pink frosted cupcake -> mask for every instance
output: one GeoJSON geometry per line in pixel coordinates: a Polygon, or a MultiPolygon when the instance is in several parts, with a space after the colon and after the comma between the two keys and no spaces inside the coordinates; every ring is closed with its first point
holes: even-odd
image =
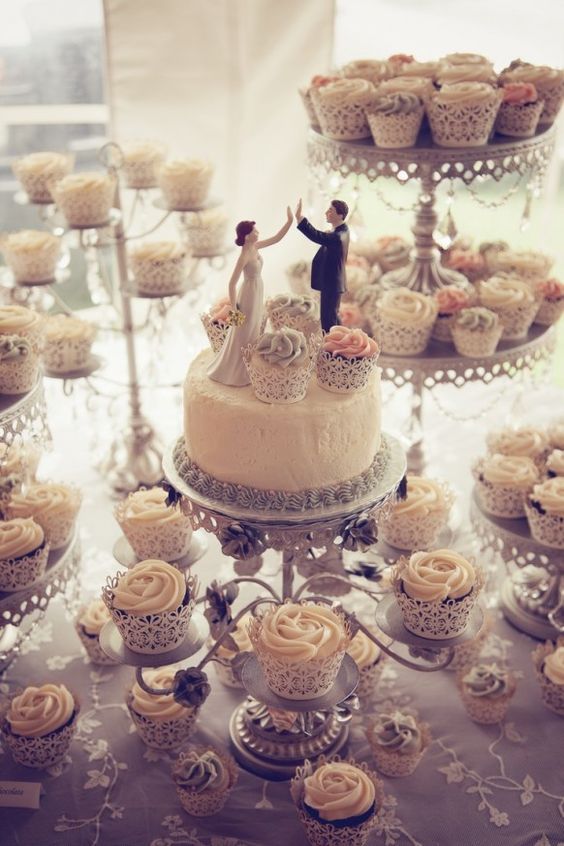
{"type": "Polygon", "coordinates": [[[541,299],[540,307],[534,319],[534,323],[548,326],[557,322],[564,311],[564,284],[557,279],[551,278],[536,284],[536,292],[541,299]]]}
{"type": "Polygon", "coordinates": [[[455,316],[463,309],[470,306],[470,295],[464,290],[455,286],[446,286],[435,292],[434,297],[438,309],[436,321],[433,327],[432,336],[435,340],[446,342],[452,342],[452,333],[451,329],[455,316]]]}
{"type": "Polygon", "coordinates": [[[429,726],[418,721],[414,715],[397,710],[378,714],[375,719],[370,721],[367,730],[367,737],[378,771],[389,777],[403,777],[411,775],[417,767],[431,741],[431,736],[429,726]]]}
{"type": "MultiPolygon", "coordinates": [[[[126,703],[132,720],[143,742],[150,747],[160,749],[168,749],[177,748],[189,738],[194,728],[199,709],[181,704],[174,699],[173,693],[159,694],[147,693],[136,680],[127,696],[126,703]]],[[[172,689],[177,668],[165,666],[153,670],[145,670],[143,678],[146,684],[153,689],[172,689]]]]}
{"type": "Polygon", "coordinates": [[[447,267],[462,274],[472,283],[479,281],[486,275],[486,266],[484,258],[480,252],[469,249],[453,247],[443,256],[442,263],[447,267]]]}
{"type": "Polygon", "coordinates": [[[516,690],[516,678],[508,669],[501,667],[494,663],[490,664],[482,663],[461,671],[458,675],[457,681],[462,701],[467,712],[471,719],[480,724],[489,725],[499,723],[505,716],[511,700],[516,690]]]}
{"type": "Polygon", "coordinates": [[[517,60],[503,70],[500,76],[500,82],[504,85],[508,83],[528,83],[534,85],[540,99],[545,103],[539,119],[539,126],[546,128],[555,121],[564,100],[564,71],[546,66],[539,66],[517,60]]]}
{"type": "Polygon", "coordinates": [[[229,323],[230,315],[233,309],[230,299],[227,297],[223,297],[213,304],[207,313],[201,314],[201,319],[213,351],[216,353],[220,351],[227,336],[230,324],[229,323]]]}
{"type": "Polygon", "coordinates": [[[521,82],[505,83],[502,88],[503,98],[496,120],[495,128],[498,133],[513,137],[530,137],[535,134],[544,105],[544,101],[539,98],[537,90],[532,83],[521,82]]]}
{"type": "Polygon", "coordinates": [[[532,489],[539,477],[539,471],[537,466],[530,457],[495,454],[482,458],[477,461],[472,470],[476,485],[476,493],[480,505],[485,512],[494,516],[515,519],[525,517],[525,497],[532,489]]]}
{"type": "Polygon", "coordinates": [[[540,685],[544,705],[558,715],[564,716],[564,636],[558,636],[556,643],[547,640],[544,644],[539,644],[532,654],[537,679],[540,685]]]}
{"type": "Polygon", "coordinates": [[[326,390],[336,393],[348,393],[364,390],[368,385],[376,367],[379,353],[378,344],[361,329],[350,329],[344,326],[335,326],[324,336],[317,360],[317,380],[319,385],[326,390]]]}
{"type": "Polygon", "coordinates": [[[365,329],[366,321],[360,309],[359,305],[355,302],[341,302],[339,309],[339,320],[341,325],[349,329],[365,329]]]}

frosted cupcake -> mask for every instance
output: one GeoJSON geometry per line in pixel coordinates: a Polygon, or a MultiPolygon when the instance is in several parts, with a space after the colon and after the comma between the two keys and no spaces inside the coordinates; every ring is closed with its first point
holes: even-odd
{"type": "Polygon", "coordinates": [[[384,81],[379,84],[376,90],[376,95],[379,96],[386,94],[399,93],[408,93],[416,95],[420,101],[424,101],[435,90],[432,82],[428,77],[406,76],[398,76],[384,81]]]}
{"type": "Polygon", "coordinates": [[[50,767],[62,760],[69,750],[76,728],[79,706],[73,696],[65,686],[49,683],[38,687],[32,686],[26,687],[22,693],[12,699],[1,728],[4,742],[11,752],[13,758],[17,763],[36,769],[42,769],[50,767]]]}
{"type": "MultiPolygon", "coordinates": [[[[199,708],[183,705],[175,700],[173,693],[161,694],[149,694],[136,681],[127,695],[126,702],[131,718],[143,742],[150,747],[160,749],[170,749],[178,747],[189,738],[194,729],[199,708]]],[[[164,666],[153,670],[144,670],[143,677],[145,684],[154,689],[172,689],[177,670],[173,667],[164,666]]]]}
{"type": "Polygon", "coordinates": [[[2,241],[1,248],[6,262],[12,271],[16,282],[23,285],[30,284],[40,284],[54,280],[57,264],[60,257],[61,247],[60,239],[48,232],[36,230],[22,230],[6,236],[2,241]]]}
{"type": "Polygon", "coordinates": [[[532,459],[539,467],[543,466],[549,451],[549,443],[546,431],[537,427],[527,426],[529,427],[512,428],[508,427],[488,433],[486,437],[486,445],[490,453],[498,453],[508,456],[524,456],[532,459]]]}
{"type": "Polygon", "coordinates": [[[429,78],[432,82],[438,73],[439,67],[439,62],[437,61],[422,62],[418,61],[413,61],[402,65],[401,74],[404,77],[409,76],[429,78]]]}
{"type": "Polygon", "coordinates": [[[393,355],[416,355],[423,352],[428,344],[437,315],[437,305],[432,297],[403,287],[386,290],[379,301],[376,314],[375,333],[383,353],[393,355]]]}
{"type": "Polygon", "coordinates": [[[452,333],[451,328],[456,315],[463,309],[467,308],[470,304],[470,295],[464,290],[455,286],[446,286],[441,288],[434,294],[434,298],[437,305],[437,317],[432,332],[432,337],[436,340],[447,342],[452,342],[452,333]]]}
{"type": "Polygon", "coordinates": [[[268,299],[265,306],[268,317],[274,329],[280,329],[284,327],[292,328],[304,333],[306,337],[320,331],[319,314],[319,305],[316,299],[310,295],[290,294],[283,293],[268,299]]]}
{"type": "Polygon", "coordinates": [[[26,491],[12,496],[6,508],[9,517],[32,517],[43,529],[46,540],[52,549],[58,549],[67,545],[72,538],[77,517],[81,504],[81,494],[75,487],[58,483],[36,483],[27,487],[26,491]]]}
{"type": "Polygon", "coordinates": [[[88,656],[92,663],[103,665],[113,665],[117,663],[101,649],[99,642],[99,635],[105,624],[110,621],[111,617],[102,599],[94,599],[89,604],[82,607],[75,618],[75,629],[80,640],[85,649],[88,656]]]}
{"type": "Polygon", "coordinates": [[[186,555],[190,547],[192,536],[192,527],[189,517],[183,513],[178,504],[166,505],[167,493],[163,488],[154,487],[133,492],[123,501],[117,504],[114,510],[115,517],[136,555],[140,559],[158,558],[170,563],[186,555]]]}
{"type": "Polygon", "coordinates": [[[176,159],[166,162],[160,169],[158,182],[163,195],[164,201],[168,208],[180,211],[188,211],[196,209],[204,205],[207,199],[213,174],[213,167],[211,163],[204,160],[186,158],[188,159],[176,159]]]}
{"type": "Polygon", "coordinates": [[[564,284],[556,279],[548,279],[536,284],[536,293],[540,300],[540,307],[534,318],[534,323],[542,325],[549,326],[557,322],[564,311],[564,284]]]}
{"type": "Polygon", "coordinates": [[[380,266],[383,273],[398,269],[409,264],[411,252],[411,246],[406,240],[398,236],[382,236],[376,240],[376,258],[380,266]]]}
{"type": "Polygon", "coordinates": [[[196,747],[187,751],[183,751],[173,766],[172,775],[178,797],[185,811],[192,816],[204,817],[219,813],[225,804],[238,779],[238,768],[233,758],[226,753],[212,747],[196,747]]]}
{"type": "Polygon", "coordinates": [[[138,294],[151,296],[168,295],[180,292],[186,280],[188,253],[184,246],[172,241],[145,242],[130,252],[130,264],[133,275],[135,287],[138,294]]]}
{"type": "Polygon", "coordinates": [[[508,669],[499,666],[495,663],[489,664],[481,663],[459,673],[457,681],[462,701],[467,712],[471,719],[480,724],[489,725],[499,723],[505,716],[511,700],[516,690],[516,678],[508,669]]]}
{"type": "Polygon", "coordinates": [[[547,641],[543,644],[539,644],[532,654],[537,679],[540,685],[544,705],[558,715],[564,716],[564,637],[560,636],[555,643],[547,641]]]}
{"type": "Polygon", "coordinates": [[[362,630],[358,630],[352,639],[347,649],[347,653],[353,658],[359,670],[360,675],[358,685],[355,692],[361,699],[367,699],[374,694],[385,665],[385,655],[377,644],[368,637],[362,630]]]}
{"type": "Polygon", "coordinates": [[[547,279],[551,268],[554,262],[553,258],[542,252],[529,250],[520,251],[509,249],[506,244],[506,249],[493,249],[488,256],[488,265],[493,271],[518,277],[526,281],[532,286],[547,279]]]}
{"type": "Polygon", "coordinates": [[[358,79],[365,80],[376,86],[390,75],[390,67],[386,61],[369,59],[353,60],[340,69],[341,76],[351,79],[358,79]]]}
{"type": "Polygon", "coordinates": [[[338,313],[340,325],[349,329],[365,329],[367,325],[367,322],[359,306],[356,302],[341,302],[338,313]]]}
{"type": "Polygon", "coordinates": [[[251,618],[250,614],[246,614],[239,621],[235,629],[230,632],[230,639],[227,643],[223,643],[217,648],[216,655],[219,660],[214,663],[216,673],[220,681],[229,688],[242,689],[243,685],[233,671],[232,664],[235,658],[243,652],[253,652],[253,647],[248,634],[247,627],[251,618]]]}
{"type": "Polygon", "coordinates": [[[360,255],[349,254],[346,264],[347,290],[354,296],[359,289],[370,283],[371,279],[371,270],[369,262],[360,255]]]}
{"type": "Polygon", "coordinates": [[[497,83],[497,76],[493,69],[492,63],[459,63],[443,62],[440,67],[437,74],[436,81],[439,86],[468,83],[486,83],[493,86],[497,83]]]}
{"type": "Polygon", "coordinates": [[[538,93],[539,98],[545,103],[539,119],[539,126],[546,128],[552,124],[557,116],[564,99],[564,71],[551,68],[547,66],[538,66],[517,60],[501,72],[500,81],[503,85],[510,83],[529,83],[534,85],[538,93]]]}
{"type": "Polygon", "coordinates": [[[350,329],[345,326],[333,326],[323,338],[322,345],[317,358],[317,382],[323,389],[335,393],[350,393],[363,390],[370,384],[377,365],[379,350],[378,344],[361,329],[350,329]]]}
{"type": "Polygon", "coordinates": [[[450,549],[440,549],[429,552],[414,552],[409,559],[401,557],[393,569],[393,587],[403,618],[404,627],[414,634],[433,640],[456,637],[465,631],[471,613],[483,584],[483,577],[480,570],[460,554],[450,549]]]}
{"type": "Polygon", "coordinates": [[[320,129],[319,121],[312,95],[312,91],[338,80],[339,76],[330,76],[316,75],[311,79],[310,84],[299,89],[299,93],[306,111],[310,125],[314,130],[319,131],[320,129]]]}
{"type": "Polygon", "coordinates": [[[553,450],[549,455],[547,459],[546,466],[547,475],[551,478],[558,476],[564,476],[564,450],[553,450]]]}
{"type": "Polygon", "coordinates": [[[205,209],[199,212],[187,215],[184,227],[187,242],[194,256],[211,256],[224,253],[226,233],[229,219],[222,206],[217,208],[205,209]]]}
{"type": "Polygon", "coordinates": [[[401,75],[404,68],[415,62],[415,57],[411,54],[398,53],[390,55],[386,61],[389,73],[393,77],[397,77],[401,75]]]}
{"type": "Polygon", "coordinates": [[[399,91],[376,95],[367,109],[367,118],[375,145],[382,148],[401,148],[414,146],[416,142],[423,117],[424,110],[422,101],[417,94],[407,91],[399,91]]]}
{"type": "Polygon", "coordinates": [[[312,372],[314,360],[310,351],[304,334],[295,329],[284,327],[271,332],[265,332],[259,339],[257,343],[243,350],[243,357],[255,395],[262,402],[277,404],[288,404],[300,401],[305,397],[312,372]]]}
{"type": "Polygon", "coordinates": [[[42,316],[36,312],[23,306],[17,305],[5,305],[0,307],[0,341],[6,336],[17,336],[30,342],[34,350],[38,351],[43,344],[44,322],[42,316]]]}
{"type": "Polygon", "coordinates": [[[97,328],[92,324],[76,317],[62,314],[48,316],[45,321],[45,331],[42,357],[45,369],[54,373],[63,373],[84,368],[88,363],[91,357],[91,348],[97,334],[97,328]]]}
{"type": "Polygon", "coordinates": [[[99,172],[84,172],[68,175],[52,186],[52,194],[62,213],[71,227],[83,228],[103,226],[108,224],[115,193],[115,178],[110,174],[99,172]]]}
{"type": "Polygon", "coordinates": [[[486,82],[464,81],[444,85],[426,101],[426,109],[434,142],[440,146],[451,147],[467,147],[486,145],[492,132],[502,95],[498,90],[486,82]]]}
{"type": "Polygon", "coordinates": [[[11,395],[20,395],[28,392],[34,387],[38,380],[40,365],[40,357],[28,339],[15,335],[1,335],[0,340],[0,394],[11,395]]]}
{"type": "Polygon", "coordinates": [[[525,497],[539,479],[539,471],[537,466],[530,457],[495,454],[478,460],[472,470],[476,483],[476,494],[481,508],[486,512],[494,516],[515,519],[525,517],[525,497]]]}
{"type": "Polygon", "coordinates": [[[262,668],[268,687],[282,698],[299,700],[320,697],[331,689],[351,640],[350,628],[344,616],[326,606],[308,602],[296,603],[288,601],[279,606],[273,606],[260,617],[253,618],[249,625],[249,637],[262,668]]]}
{"type": "Polygon", "coordinates": [[[529,285],[519,278],[496,275],[484,282],[480,283],[479,296],[480,305],[484,306],[498,314],[503,327],[502,338],[506,340],[517,340],[525,338],[539,308],[539,304],[529,285]]]}
{"type": "Polygon", "coordinates": [[[0,521],[0,591],[12,592],[28,587],[44,575],[47,563],[49,551],[49,546],[45,541],[44,533],[40,525],[30,518],[26,519],[16,518],[16,519],[0,521]]]}
{"type": "Polygon", "coordinates": [[[439,61],[441,66],[457,66],[462,65],[466,66],[470,65],[475,66],[483,66],[492,67],[491,60],[482,54],[466,52],[453,52],[442,57],[439,61]]]}
{"type": "Polygon", "coordinates": [[[496,119],[495,130],[501,134],[512,137],[530,137],[535,134],[544,105],[544,101],[539,98],[538,93],[534,85],[530,83],[506,83],[502,88],[503,99],[496,119]]]}
{"type": "Polygon", "coordinates": [[[127,647],[135,652],[143,654],[163,654],[171,651],[182,643],[186,635],[193,610],[197,591],[197,582],[190,576],[187,580],[185,575],[169,563],[156,559],[139,562],[125,573],[120,572],[114,577],[109,577],[102,591],[102,597],[127,647]]]}
{"type": "Polygon", "coordinates": [[[474,283],[482,279],[486,274],[486,267],[484,257],[479,251],[475,251],[467,248],[454,247],[443,253],[441,260],[443,265],[464,275],[470,282],[474,283]]]}
{"type": "Polygon", "coordinates": [[[166,154],[166,146],[160,142],[147,140],[139,140],[137,141],[127,141],[122,144],[123,162],[121,169],[127,187],[134,189],[149,189],[157,186],[159,169],[164,161],[166,154]]]}
{"type": "Polygon", "coordinates": [[[30,201],[39,204],[52,203],[51,185],[69,174],[72,170],[74,161],[71,155],[52,152],[39,152],[30,154],[19,159],[13,164],[13,171],[20,182],[30,201]]]}
{"type": "Polygon", "coordinates": [[[407,475],[406,499],[398,499],[391,507],[388,512],[380,517],[379,528],[382,539],[393,546],[405,549],[423,549],[432,547],[447,522],[454,498],[448,486],[435,480],[415,475],[407,475]]]}
{"type": "Polygon", "coordinates": [[[387,777],[402,777],[412,775],[421,760],[426,749],[431,744],[431,735],[428,725],[420,722],[411,714],[397,710],[392,712],[378,714],[376,718],[369,723],[367,730],[367,737],[377,769],[387,777]]]}
{"type": "Polygon", "coordinates": [[[503,332],[503,327],[498,315],[493,311],[483,306],[474,306],[460,310],[451,324],[451,335],[456,350],[460,355],[470,357],[479,357],[493,355],[503,332]]]}
{"type": "Polygon", "coordinates": [[[215,353],[219,352],[225,341],[230,325],[229,321],[233,307],[229,298],[225,297],[220,299],[212,305],[208,312],[201,315],[202,322],[212,349],[215,353]]]}
{"type": "Polygon", "coordinates": [[[365,110],[370,104],[374,96],[375,89],[372,83],[364,79],[358,78],[344,78],[312,91],[312,97],[323,135],[334,140],[358,140],[371,137],[370,129],[366,117],[365,110]]]}
{"type": "Polygon", "coordinates": [[[556,476],[534,486],[532,491],[525,500],[525,510],[531,533],[534,539],[540,543],[556,549],[564,549],[564,477],[556,476]]]}

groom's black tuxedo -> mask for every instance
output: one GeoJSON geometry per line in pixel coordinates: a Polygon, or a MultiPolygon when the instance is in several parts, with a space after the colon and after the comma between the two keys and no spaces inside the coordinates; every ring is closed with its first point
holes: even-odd
{"type": "Polygon", "coordinates": [[[349,244],[349,231],[347,226],[344,222],[332,231],[322,231],[313,227],[304,216],[297,227],[309,240],[321,245],[313,259],[311,271],[311,288],[321,292],[321,324],[324,331],[329,331],[330,327],[339,323],[338,312],[342,292],[347,291],[346,282],[346,262],[349,244]]]}

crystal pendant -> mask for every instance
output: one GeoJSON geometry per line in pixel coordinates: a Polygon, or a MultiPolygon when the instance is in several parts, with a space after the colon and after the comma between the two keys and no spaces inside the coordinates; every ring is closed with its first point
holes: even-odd
{"type": "Polygon", "coordinates": [[[441,249],[448,250],[453,244],[458,236],[458,231],[452,212],[450,205],[443,219],[439,224],[436,230],[435,236],[435,240],[441,249]]]}

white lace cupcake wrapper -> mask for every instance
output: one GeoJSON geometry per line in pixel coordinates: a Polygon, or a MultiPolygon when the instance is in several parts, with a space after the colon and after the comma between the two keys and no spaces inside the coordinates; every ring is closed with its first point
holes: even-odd
{"type": "Polygon", "coordinates": [[[318,354],[316,363],[317,369],[317,382],[321,387],[330,392],[344,394],[353,393],[366,388],[374,371],[377,367],[378,353],[367,357],[352,359],[333,355],[327,351],[321,350],[318,354]]]}
{"type": "Polygon", "coordinates": [[[80,339],[62,339],[46,340],[43,350],[42,355],[45,368],[53,372],[59,373],[63,373],[82,368],[86,365],[90,357],[93,338],[82,338],[80,339]]]}
{"type": "Polygon", "coordinates": [[[81,624],[77,621],[75,624],[75,629],[80,640],[90,660],[94,664],[108,666],[116,666],[117,662],[111,658],[101,649],[98,637],[91,637],[86,634],[81,624]]]}
{"type": "Polygon", "coordinates": [[[30,586],[36,581],[43,576],[46,569],[50,547],[46,542],[39,547],[26,555],[16,558],[0,559],[0,591],[13,592],[30,586]]]}
{"type": "Polygon", "coordinates": [[[310,343],[310,353],[306,364],[301,366],[284,368],[275,366],[263,367],[257,367],[253,359],[257,344],[251,344],[242,349],[243,360],[256,397],[263,402],[274,404],[290,404],[300,401],[305,397],[312,374],[315,361],[314,352],[310,343]]]}
{"type": "Polygon", "coordinates": [[[491,97],[480,103],[470,104],[447,104],[438,102],[432,97],[426,101],[426,110],[434,142],[440,146],[449,147],[464,147],[479,146],[487,144],[492,131],[502,96],[499,91],[492,91],[491,97]]]}
{"type": "Polygon", "coordinates": [[[373,325],[375,336],[380,345],[382,352],[391,355],[417,355],[425,350],[431,337],[435,316],[426,324],[416,326],[401,324],[379,314],[373,325]]]}
{"type": "Polygon", "coordinates": [[[180,290],[184,283],[186,276],[187,263],[185,254],[174,258],[170,258],[157,262],[139,258],[132,254],[130,258],[131,267],[134,279],[134,285],[139,293],[151,294],[168,293],[180,290]]]}
{"type": "Polygon", "coordinates": [[[221,349],[226,339],[230,327],[227,324],[215,322],[211,320],[208,314],[201,314],[201,320],[205,330],[212,349],[214,353],[218,353],[221,349]]]}
{"type": "Polygon", "coordinates": [[[361,699],[367,700],[371,698],[375,693],[384,669],[386,661],[386,656],[382,653],[375,663],[367,667],[360,669],[359,674],[359,682],[355,692],[361,699]]]}
{"type": "Polygon", "coordinates": [[[382,538],[390,545],[401,549],[418,550],[428,549],[434,544],[447,520],[452,498],[452,494],[450,500],[444,507],[439,510],[420,516],[409,514],[404,515],[394,513],[393,506],[388,514],[382,514],[379,523],[379,531],[382,538]]]}
{"type": "Polygon", "coordinates": [[[20,167],[18,161],[14,164],[13,169],[15,174],[29,198],[31,202],[42,203],[49,203],[53,202],[52,194],[49,186],[54,181],[60,180],[67,175],[71,173],[75,159],[70,155],[66,162],[60,165],[42,173],[31,173],[20,167]]]}
{"type": "Polygon", "coordinates": [[[525,517],[525,499],[527,491],[521,488],[498,485],[493,485],[484,479],[481,473],[481,465],[477,464],[472,471],[476,481],[476,491],[479,502],[484,511],[494,516],[515,519],[525,517]]]}
{"type": "Polygon", "coordinates": [[[31,350],[28,355],[17,359],[0,361],[0,393],[8,395],[18,395],[26,393],[32,389],[36,383],[39,372],[40,360],[38,354],[31,350]]]}
{"type": "Polygon", "coordinates": [[[552,124],[558,115],[564,99],[564,77],[561,77],[553,83],[540,84],[536,84],[537,91],[539,96],[544,102],[544,107],[539,120],[539,125],[546,127],[552,124]]]}
{"type": "Polygon", "coordinates": [[[422,123],[424,109],[422,105],[418,110],[405,114],[391,114],[387,115],[380,112],[367,112],[367,119],[375,145],[382,148],[402,148],[414,146],[422,123]]]}
{"type": "Polygon", "coordinates": [[[546,546],[557,549],[564,549],[564,516],[546,513],[542,515],[526,498],[524,507],[530,530],[533,537],[536,541],[546,546]]]}
{"type": "Polygon", "coordinates": [[[311,128],[317,131],[321,129],[319,120],[311,94],[310,89],[302,90],[299,93],[307,115],[311,128]]]}
{"type": "Polygon", "coordinates": [[[78,712],[78,707],[71,721],[65,726],[42,737],[26,737],[13,734],[6,721],[2,727],[2,733],[6,746],[10,749],[13,759],[18,763],[34,769],[43,769],[53,766],[64,758],[70,748],[76,728],[78,712]]]}
{"type": "Polygon", "coordinates": [[[224,249],[225,244],[228,220],[226,219],[216,223],[202,225],[194,224],[187,224],[185,230],[188,244],[193,251],[197,253],[219,253],[224,249]]]}
{"type": "Polygon", "coordinates": [[[156,187],[158,183],[158,172],[161,165],[164,160],[164,152],[163,155],[134,162],[125,160],[119,173],[123,174],[126,187],[134,189],[148,189],[156,187]]]}
{"type": "Polygon", "coordinates": [[[471,357],[479,357],[493,355],[503,332],[503,328],[500,324],[484,331],[473,331],[454,323],[452,326],[452,339],[457,352],[462,356],[471,357]]]}
{"type": "Polygon", "coordinates": [[[40,524],[44,532],[46,540],[50,545],[52,549],[58,549],[66,545],[71,540],[78,512],[80,508],[81,500],[80,494],[77,493],[77,500],[72,507],[69,505],[66,514],[43,514],[33,515],[36,522],[40,524]]]}
{"type": "Polygon", "coordinates": [[[500,308],[492,307],[491,310],[497,313],[503,327],[502,338],[508,340],[516,340],[525,338],[539,308],[539,304],[536,300],[535,302],[522,305],[515,308],[500,308]]]}
{"type": "Polygon", "coordinates": [[[354,104],[332,104],[321,100],[313,91],[312,96],[315,109],[323,135],[334,140],[359,140],[371,137],[371,131],[367,119],[365,111],[368,100],[354,104]]]}
{"type": "Polygon", "coordinates": [[[560,317],[564,311],[564,296],[556,300],[542,300],[541,305],[534,319],[534,323],[546,326],[553,325],[560,317]]]}
{"type": "Polygon", "coordinates": [[[170,208],[180,210],[189,210],[203,205],[207,199],[212,177],[212,172],[194,175],[189,178],[184,177],[180,180],[168,175],[161,173],[159,180],[159,186],[166,204],[170,208]]]}
{"type": "Polygon", "coordinates": [[[377,743],[371,731],[368,732],[368,740],[376,766],[379,772],[389,777],[405,777],[411,775],[415,770],[419,764],[427,748],[431,742],[431,736],[429,728],[426,723],[419,723],[419,728],[421,732],[421,747],[419,751],[409,754],[402,754],[396,751],[384,747],[377,743]]]}
{"type": "Polygon", "coordinates": [[[521,105],[510,105],[502,102],[495,123],[495,131],[501,134],[512,137],[530,137],[534,135],[542,112],[544,108],[544,101],[538,100],[538,102],[521,105]]]}
{"type": "Polygon", "coordinates": [[[138,558],[142,560],[156,558],[172,563],[186,555],[190,547],[192,535],[192,529],[189,517],[179,513],[176,520],[160,524],[156,522],[146,523],[138,523],[128,520],[125,514],[127,506],[127,500],[117,505],[115,509],[115,516],[127,539],[138,558]]]}
{"type": "Polygon", "coordinates": [[[225,804],[238,779],[238,768],[231,757],[215,749],[216,753],[229,773],[229,786],[222,790],[215,791],[205,790],[200,793],[177,785],[176,792],[185,811],[191,815],[200,817],[209,816],[220,811],[225,804]]]}
{"type": "Polygon", "coordinates": [[[457,672],[467,668],[479,662],[479,658],[483,649],[489,633],[489,626],[487,623],[488,618],[486,615],[484,624],[479,634],[473,639],[455,646],[453,658],[446,669],[457,672]]]}
{"type": "Polygon", "coordinates": [[[159,749],[171,749],[179,746],[188,739],[194,730],[199,710],[195,708],[186,708],[186,715],[180,719],[159,721],[137,713],[133,708],[131,702],[131,696],[128,696],[127,705],[132,720],[143,742],[149,747],[159,749]]]}
{"type": "Polygon", "coordinates": [[[53,190],[53,194],[60,209],[70,226],[85,227],[106,224],[109,218],[114,196],[114,185],[101,187],[96,192],[92,191],[85,195],[80,192],[66,193],[55,186],[53,190]]]}
{"type": "Polygon", "coordinates": [[[514,689],[506,694],[497,698],[479,697],[473,696],[466,691],[463,685],[460,685],[460,692],[462,701],[466,711],[472,720],[480,724],[489,725],[495,724],[501,722],[506,714],[514,692],[514,689]]]}
{"type": "Polygon", "coordinates": [[[25,253],[4,247],[4,256],[8,265],[12,271],[17,282],[21,284],[40,282],[53,279],[60,254],[60,245],[58,241],[37,253],[25,253]]]}

